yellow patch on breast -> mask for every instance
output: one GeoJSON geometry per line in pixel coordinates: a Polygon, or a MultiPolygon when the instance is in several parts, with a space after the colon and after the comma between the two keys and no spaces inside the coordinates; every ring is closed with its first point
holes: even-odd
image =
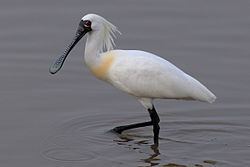
{"type": "Polygon", "coordinates": [[[103,57],[101,59],[100,63],[96,66],[92,68],[91,67],[91,71],[96,77],[101,79],[105,79],[108,72],[110,68],[113,63],[114,59],[114,55],[111,53],[110,53],[103,55],[103,57]]]}

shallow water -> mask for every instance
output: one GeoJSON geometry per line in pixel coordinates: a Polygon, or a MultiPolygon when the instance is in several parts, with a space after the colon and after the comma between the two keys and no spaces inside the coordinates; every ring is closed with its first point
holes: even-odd
{"type": "Polygon", "coordinates": [[[249,86],[250,76],[250,2],[242,0],[197,1],[193,0],[185,1],[114,1],[80,0],[52,2],[47,0],[41,1],[32,1],[28,0],[18,1],[10,0],[1,2],[0,9],[0,60],[0,74],[1,80],[0,95],[0,166],[10,167],[17,166],[62,166],[66,167],[99,166],[111,166],[118,167],[137,166],[141,167],[152,166],[193,166],[198,167],[227,166],[250,166],[250,90],[249,86]],[[82,62],[83,48],[83,41],[73,50],[62,70],[55,77],[49,74],[48,69],[53,60],[62,52],[71,39],[80,18],[85,14],[90,12],[102,15],[118,26],[123,35],[117,39],[117,47],[123,49],[139,49],[152,52],[165,58],[198,79],[208,87],[217,95],[218,99],[214,104],[209,104],[198,102],[166,100],[156,100],[155,105],[161,118],[160,145],[158,150],[151,148],[152,142],[152,131],[150,127],[127,131],[121,135],[115,135],[109,131],[114,127],[120,125],[148,120],[148,114],[135,99],[92,77],[82,62]]]}

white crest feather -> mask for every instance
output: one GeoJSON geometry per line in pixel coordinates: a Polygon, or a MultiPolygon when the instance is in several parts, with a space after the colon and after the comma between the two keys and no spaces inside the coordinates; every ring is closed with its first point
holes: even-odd
{"type": "Polygon", "coordinates": [[[117,27],[112,24],[108,21],[103,18],[102,17],[103,25],[103,34],[102,41],[103,39],[102,44],[102,52],[108,51],[113,49],[115,45],[114,40],[115,37],[116,39],[116,33],[117,33],[121,34],[117,28],[117,27]]]}

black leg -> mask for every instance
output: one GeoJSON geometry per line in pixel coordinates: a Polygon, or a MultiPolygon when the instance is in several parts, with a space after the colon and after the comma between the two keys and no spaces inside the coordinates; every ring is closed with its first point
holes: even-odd
{"type": "Polygon", "coordinates": [[[137,123],[128,125],[120,126],[114,128],[113,130],[117,133],[121,134],[124,130],[126,130],[142,127],[154,125],[152,123],[152,121],[148,121],[148,122],[137,123]]]}
{"type": "Polygon", "coordinates": [[[148,109],[148,111],[150,115],[151,121],[139,123],[129,125],[119,126],[114,128],[113,131],[115,131],[115,132],[120,134],[125,130],[126,130],[142,127],[149,126],[153,125],[154,139],[154,143],[157,147],[158,146],[159,134],[160,127],[159,124],[160,120],[158,115],[154,107],[154,105],[152,109],[148,109]]]}
{"type": "Polygon", "coordinates": [[[158,146],[159,142],[158,143],[159,137],[159,132],[160,128],[159,124],[160,120],[158,115],[154,107],[154,105],[152,109],[148,109],[151,119],[153,125],[154,139],[154,144],[158,146]]]}

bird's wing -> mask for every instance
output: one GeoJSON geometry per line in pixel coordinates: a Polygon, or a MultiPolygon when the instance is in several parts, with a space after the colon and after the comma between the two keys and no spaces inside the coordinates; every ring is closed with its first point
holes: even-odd
{"type": "Polygon", "coordinates": [[[162,98],[185,99],[195,99],[202,100],[204,99],[199,99],[202,93],[209,91],[211,93],[208,89],[199,82],[166,60],[159,57],[150,53],[142,51],[130,50],[118,50],[114,51],[116,58],[109,72],[109,82],[116,87],[128,93],[138,97],[162,98]]]}

